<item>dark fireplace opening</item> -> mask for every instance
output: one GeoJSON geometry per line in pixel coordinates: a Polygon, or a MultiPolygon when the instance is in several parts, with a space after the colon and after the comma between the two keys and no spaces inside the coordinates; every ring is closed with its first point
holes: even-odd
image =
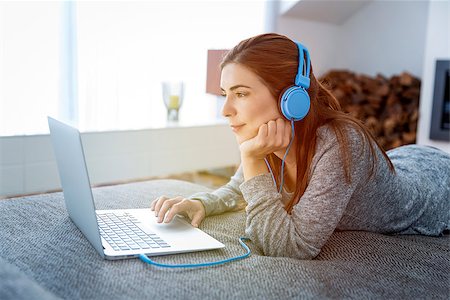
{"type": "Polygon", "coordinates": [[[434,85],[433,103],[430,133],[430,139],[435,140],[450,141],[450,60],[436,60],[435,80],[434,85]]]}
{"type": "Polygon", "coordinates": [[[448,70],[446,71],[445,90],[443,104],[443,109],[441,127],[443,129],[449,130],[450,128],[450,71],[448,70]]]}

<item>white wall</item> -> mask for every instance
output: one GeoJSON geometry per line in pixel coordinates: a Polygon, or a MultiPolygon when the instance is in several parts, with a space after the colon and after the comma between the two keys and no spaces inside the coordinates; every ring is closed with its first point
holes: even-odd
{"type": "Polygon", "coordinates": [[[304,44],[309,50],[314,73],[317,78],[334,66],[338,55],[337,51],[339,42],[340,30],[338,26],[319,22],[309,21],[286,17],[282,17],[278,19],[277,30],[278,33],[283,34],[304,44]]]}
{"type": "Polygon", "coordinates": [[[373,1],[356,13],[341,26],[338,54],[335,67],[340,68],[346,68],[356,72],[373,75],[380,73],[388,77],[406,71],[421,79],[423,67],[424,44],[425,40],[428,15],[428,1],[373,1]]]}
{"type": "MultiPolygon", "coordinates": [[[[180,127],[180,126],[144,130],[83,133],[82,137],[91,184],[97,184],[114,183],[157,176],[162,176],[187,172],[225,167],[238,164],[240,157],[238,148],[235,138],[228,125],[216,124],[180,127]]],[[[57,190],[61,188],[56,164],[49,135],[0,137],[0,198],[23,194],[43,192],[57,190]]]]}
{"type": "Polygon", "coordinates": [[[450,143],[441,141],[433,141],[429,139],[430,125],[432,110],[432,101],[434,89],[435,65],[436,59],[450,59],[450,4],[446,1],[431,1],[429,9],[425,48],[425,53],[423,61],[423,77],[421,89],[420,108],[420,114],[418,130],[418,144],[424,144],[433,146],[444,150],[450,154],[450,143]]]}
{"type": "Polygon", "coordinates": [[[373,1],[361,9],[340,26],[327,23],[310,21],[281,16],[278,21],[277,28],[278,32],[305,43],[309,48],[316,75],[319,76],[330,69],[348,69],[358,73],[363,73],[369,75],[375,75],[379,72],[388,77],[407,71],[420,78],[422,74],[422,68],[425,38],[428,13],[428,1],[373,1]]]}

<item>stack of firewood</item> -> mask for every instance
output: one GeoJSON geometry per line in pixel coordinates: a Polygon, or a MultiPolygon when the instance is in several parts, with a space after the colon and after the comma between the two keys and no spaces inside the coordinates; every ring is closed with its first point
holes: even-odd
{"type": "Polygon", "coordinates": [[[394,76],[389,79],[379,75],[373,77],[357,74],[347,71],[330,71],[319,79],[324,85],[330,89],[333,94],[339,101],[344,111],[346,111],[362,121],[369,129],[383,148],[387,150],[403,145],[408,144],[415,143],[418,117],[420,90],[421,81],[410,74],[405,72],[397,76],[394,76]]]}

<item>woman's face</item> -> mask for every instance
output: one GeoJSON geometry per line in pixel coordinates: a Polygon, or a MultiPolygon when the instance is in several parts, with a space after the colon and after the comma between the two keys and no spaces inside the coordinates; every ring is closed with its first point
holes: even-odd
{"type": "Polygon", "coordinates": [[[227,118],[239,144],[256,136],[261,125],[278,118],[282,117],[278,110],[278,102],[271,94],[268,89],[259,78],[257,75],[241,64],[229,63],[222,69],[221,78],[221,87],[223,94],[227,97],[221,113],[227,118]]]}

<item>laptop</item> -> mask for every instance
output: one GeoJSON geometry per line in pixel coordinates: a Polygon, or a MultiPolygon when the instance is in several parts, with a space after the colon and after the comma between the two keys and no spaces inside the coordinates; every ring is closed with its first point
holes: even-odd
{"type": "Polygon", "coordinates": [[[218,249],[226,246],[201,230],[192,226],[183,216],[178,215],[169,223],[158,223],[154,213],[149,208],[137,209],[96,210],[92,192],[80,134],[77,129],[48,116],[48,121],[52,143],[55,155],[67,210],[71,219],[101,256],[106,259],[120,259],[137,257],[141,254],[153,256],[218,249]]]}

